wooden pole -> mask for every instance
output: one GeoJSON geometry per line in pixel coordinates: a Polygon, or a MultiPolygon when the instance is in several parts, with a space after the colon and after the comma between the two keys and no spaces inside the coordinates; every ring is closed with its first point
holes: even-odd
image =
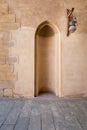
{"type": "Polygon", "coordinates": [[[74,8],[70,9],[72,10],[68,9],[67,10],[67,36],[69,36],[69,26],[70,28],[69,24],[70,20],[70,16],[71,16],[74,10],[74,8]]]}

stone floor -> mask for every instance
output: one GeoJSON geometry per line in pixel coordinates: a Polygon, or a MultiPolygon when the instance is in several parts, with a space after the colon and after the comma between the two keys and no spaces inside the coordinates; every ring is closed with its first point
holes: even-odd
{"type": "Polygon", "coordinates": [[[87,98],[75,98],[77,99],[60,98],[53,96],[48,95],[46,96],[40,96],[36,98],[24,99],[23,98],[19,99],[4,98],[0,98],[0,130],[87,130],[87,98]]]}

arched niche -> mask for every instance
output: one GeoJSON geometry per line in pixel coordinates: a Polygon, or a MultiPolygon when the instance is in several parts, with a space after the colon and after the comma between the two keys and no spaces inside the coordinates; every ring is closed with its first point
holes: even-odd
{"type": "Polygon", "coordinates": [[[35,96],[37,96],[42,93],[52,93],[56,95],[59,95],[60,91],[60,82],[61,84],[60,73],[61,73],[60,70],[61,69],[60,66],[60,35],[58,28],[58,27],[51,23],[47,21],[46,21],[42,23],[38,26],[38,27],[35,34],[35,96]]]}

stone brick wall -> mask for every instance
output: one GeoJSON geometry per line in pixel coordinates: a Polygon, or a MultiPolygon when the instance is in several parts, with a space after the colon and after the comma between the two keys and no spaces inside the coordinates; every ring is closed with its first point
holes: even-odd
{"type": "Polygon", "coordinates": [[[20,28],[20,23],[16,23],[16,17],[15,13],[9,13],[9,5],[5,3],[0,3],[0,96],[14,96],[13,90],[15,85],[16,79],[17,81],[18,75],[16,71],[15,73],[15,63],[18,63],[18,60],[17,56],[12,55],[11,51],[12,49],[15,45],[15,41],[12,40],[11,31],[12,30],[14,30],[20,28]]]}
{"type": "Polygon", "coordinates": [[[35,77],[34,73],[35,71],[34,67],[35,63],[34,61],[35,61],[34,57],[35,53],[35,32],[39,24],[44,21],[47,20],[59,27],[61,39],[61,47],[62,45],[61,52],[61,96],[87,96],[87,78],[86,80],[87,74],[87,28],[87,0],[53,0],[0,0],[0,95],[7,96],[19,96],[17,97],[23,96],[25,97],[34,96],[34,92],[35,84],[34,85],[35,77]],[[69,36],[68,38],[66,35],[67,25],[66,12],[66,8],[71,8],[74,7],[75,9],[75,13],[78,22],[77,31],[69,36]]]}

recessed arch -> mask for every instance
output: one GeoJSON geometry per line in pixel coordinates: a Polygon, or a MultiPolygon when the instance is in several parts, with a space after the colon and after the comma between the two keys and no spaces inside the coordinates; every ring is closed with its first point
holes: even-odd
{"type": "Polygon", "coordinates": [[[60,86],[61,88],[61,70],[60,63],[61,65],[60,56],[60,33],[58,27],[52,23],[51,23],[48,21],[44,21],[38,26],[35,35],[35,96],[37,96],[41,93],[52,93],[58,96],[60,96],[61,91],[60,86]]]}

